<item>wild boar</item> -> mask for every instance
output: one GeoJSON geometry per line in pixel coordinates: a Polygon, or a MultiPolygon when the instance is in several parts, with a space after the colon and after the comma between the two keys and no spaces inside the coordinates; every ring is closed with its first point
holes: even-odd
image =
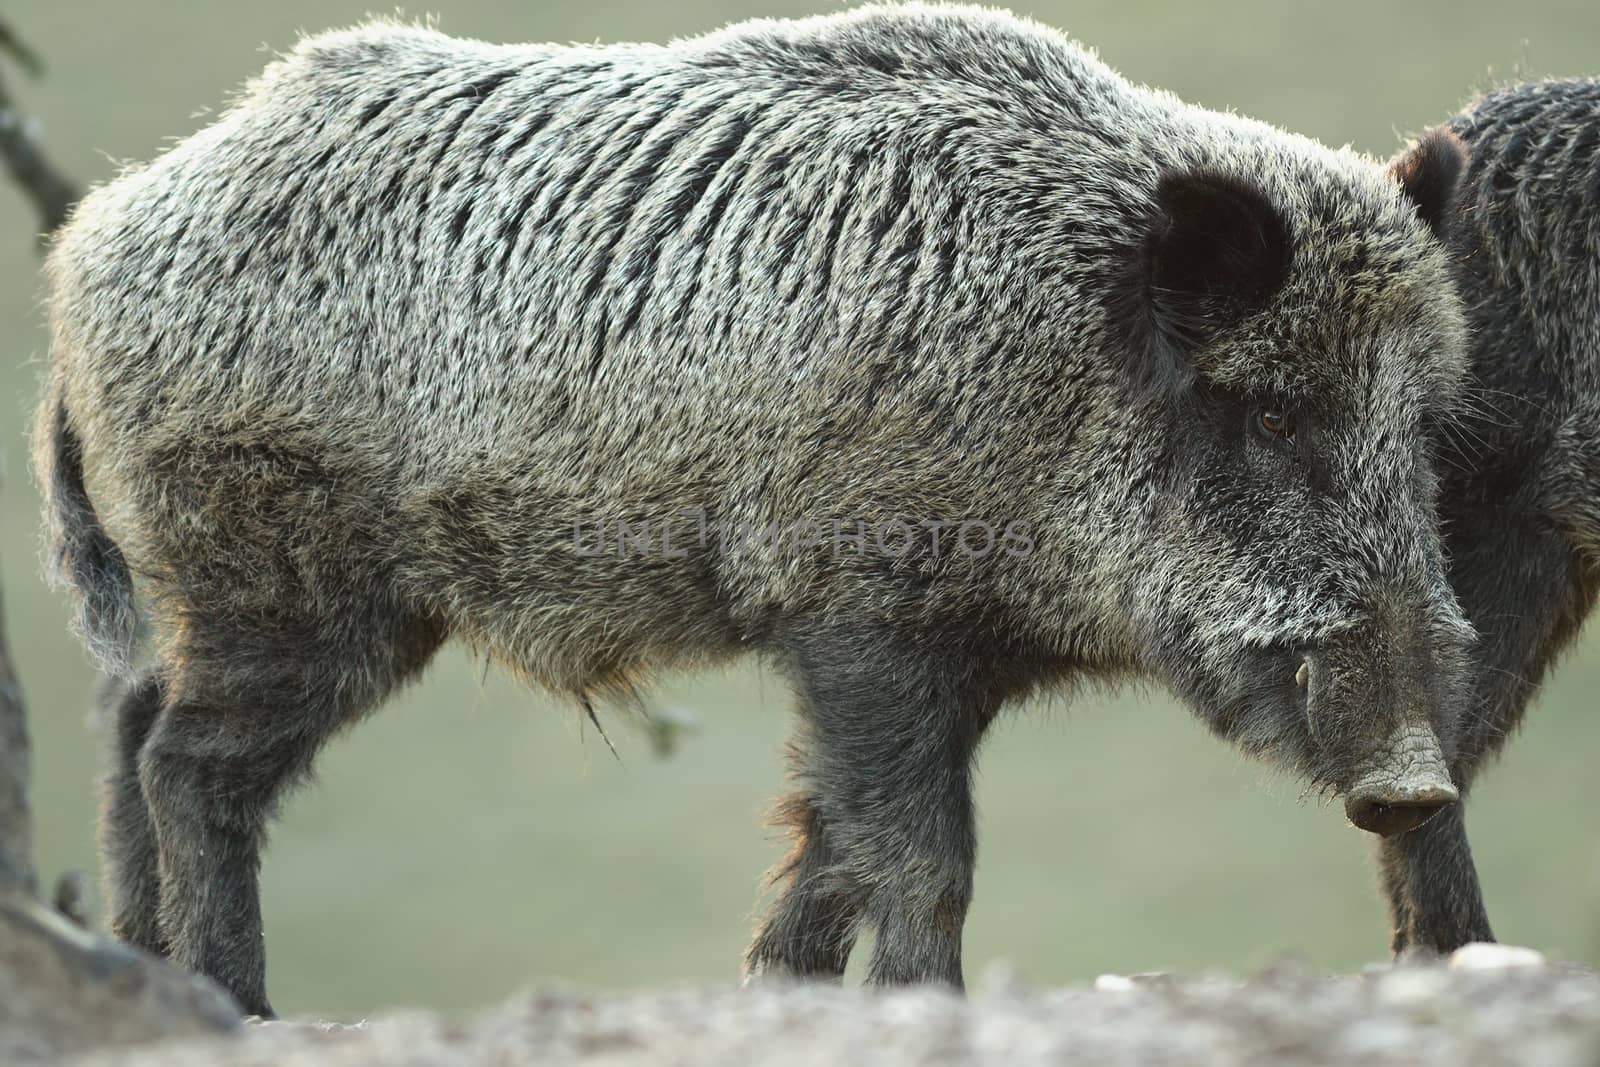
{"type": "MultiPolygon", "coordinates": [[[[1471,327],[1470,369],[1463,413],[1435,430],[1449,577],[1464,612],[1482,637],[1474,662],[1475,679],[1451,772],[1463,792],[1518,725],[1542,682],[1592,613],[1600,583],[1600,81],[1545,81],[1491,92],[1450,121],[1446,128],[1470,149],[1470,166],[1443,224],[1471,327]]],[[[1382,879],[1391,905],[1396,952],[1414,946],[1443,952],[1493,938],[1464,827],[1461,805],[1414,833],[1386,839],[1380,844],[1382,879]]]]}
{"type": "Polygon", "coordinates": [[[455,637],[533,682],[584,701],[645,683],[654,672],[756,653],[792,678],[800,709],[787,883],[747,953],[747,974],[837,978],[861,927],[876,929],[869,981],[962,983],[960,942],[976,861],[969,770],[984,730],[1004,706],[1046,686],[1142,675],[1171,687],[1219,734],[1343,796],[1354,822],[1384,834],[1415,826],[1457,796],[1447,772],[1471,633],[1445,581],[1424,427],[1451,412],[1465,363],[1463,316],[1435,233],[1460,165],[1446,140],[1389,174],[1375,162],[1126,82],[1056,31],[996,11],[911,5],[736,27],[664,46],[496,46],[384,22],[309,39],[271,65],[215,123],[86,198],[49,257],[52,359],[36,440],[58,572],[79,597],[82,633],[105,663],[129,675],[103,824],[115,932],[221,981],[250,1012],[268,1015],[257,884],[260,842],[274,804],[329,737],[373,709],[455,637]]]}

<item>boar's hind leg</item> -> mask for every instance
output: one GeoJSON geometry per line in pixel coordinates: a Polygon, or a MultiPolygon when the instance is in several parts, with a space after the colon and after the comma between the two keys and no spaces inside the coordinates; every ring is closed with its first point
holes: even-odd
{"type": "Polygon", "coordinates": [[[242,707],[180,702],[165,707],[141,757],[140,776],[149,803],[160,851],[160,921],[172,961],[215,980],[233,995],[247,1014],[272,1017],[266,995],[258,880],[259,856],[267,822],[283,787],[308,771],[316,749],[338,726],[338,709],[331,707],[242,707]]]}
{"type": "Polygon", "coordinates": [[[758,936],[746,962],[751,971],[836,975],[842,968],[858,917],[876,928],[876,941],[866,980],[877,985],[930,981],[961,987],[961,932],[971,894],[976,844],[970,789],[970,762],[997,700],[979,684],[977,666],[958,652],[891,635],[787,634],[783,656],[796,678],[803,719],[793,758],[802,787],[807,832],[792,868],[790,884],[758,936]]]}
{"type": "Polygon", "coordinates": [[[248,1014],[273,1015],[266,996],[258,874],[265,827],[285,789],[308,774],[316,752],[334,733],[373,706],[425,663],[443,638],[437,628],[401,624],[375,613],[370,620],[293,631],[242,633],[237,626],[211,624],[202,652],[218,655],[217,661],[185,659],[186,676],[170,685],[170,698],[140,754],[139,774],[158,840],[160,865],[160,922],[171,960],[221,983],[248,1014]]]}
{"type": "Polygon", "coordinates": [[[100,836],[110,927],[115,937],[155,954],[165,956],[167,949],[158,924],[159,887],[157,846],[138,772],[139,755],[162,707],[163,698],[159,678],[152,672],[112,689],[106,701],[113,717],[113,750],[103,787],[100,836]]]}

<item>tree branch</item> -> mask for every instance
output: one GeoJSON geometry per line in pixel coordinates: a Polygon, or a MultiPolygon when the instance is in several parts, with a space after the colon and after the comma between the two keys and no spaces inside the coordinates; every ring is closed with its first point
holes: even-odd
{"type": "Polygon", "coordinates": [[[28,793],[31,752],[22,693],[10,656],[3,627],[3,602],[0,602],[0,888],[13,888],[31,896],[36,890],[36,877],[32,860],[32,835],[28,793]]]}
{"type": "MultiPolygon", "coordinates": [[[[77,186],[63,175],[44,154],[37,135],[37,126],[17,109],[4,76],[0,74],[0,157],[11,177],[34,206],[40,220],[41,234],[47,237],[61,225],[80,194],[77,186]]],[[[8,54],[27,70],[35,73],[39,68],[38,62],[6,23],[0,20],[0,50],[8,54]]]]}
{"type": "MultiPolygon", "coordinates": [[[[37,876],[33,858],[31,812],[28,801],[31,755],[24,698],[6,640],[2,599],[0,599],[0,889],[17,890],[30,897],[37,893],[37,876]]],[[[78,188],[53,166],[40,149],[33,125],[16,110],[5,79],[0,73],[0,156],[11,176],[34,205],[41,222],[41,239],[59,229],[79,195],[78,188]]],[[[6,21],[0,19],[0,52],[9,57],[28,74],[38,75],[43,66],[6,21]]]]}
{"type": "MultiPolygon", "coordinates": [[[[31,813],[28,802],[31,752],[23,695],[7,645],[3,620],[3,600],[0,600],[0,889],[19,890],[31,898],[38,890],[33,858],[31,813]]],[[[31,126],[14,108],[4,77],[0,75],[0,156],[10,173],[36,207],[46,237],[61,225],[79,194],[75,185],[63,177],[43,155],[31,126]]],[[[0,20],[0,49],[29,73],[38,73],[41,64],[5,21],[0,20]]]]}

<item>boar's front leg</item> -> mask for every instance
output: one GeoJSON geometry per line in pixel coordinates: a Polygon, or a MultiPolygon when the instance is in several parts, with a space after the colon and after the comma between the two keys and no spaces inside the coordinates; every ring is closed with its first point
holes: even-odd
{"type": "MultiPolygon", "coordinates": [[[[1530,509],[1514,501],[1488,508],[1477,503],[1478,493],[1461,490],[1441,497],[1442,516],[1446,521],[1450,581],[1462,609],[1480,634],[1471,702],[1457,732],[1451,772],[1462,799],[1411,833],[1382,839],[1379,850],[1381,876],[1390,901],[1394,952],[1414,947],[1446,953],[1472,941],[1494,941],[1464,824],[1467,795],[1477,771],[1516,729],[1553,659],[1572,639],[1589,609],[1573,553],[1571,534],[1561,531],[1541,509],[1530,509]]],[[[1564,494],[1572,500],[1595,499],[1600,482],[1580,478],[1564,494]]],[[[1495,484],[1513,485],[1528,477],[1525,471],[1497,472],[1495,484]]],[[[1458,472],[1479,470],[1473,465],[1457,467],[1458,472]]],[[[1568,530],[1584,527],[1574,518],[1568,530]]]]}
{"type": "Polygon", "coordinates": [[[1472,941],[1494,941],[1465,829],[1463,803],[1451,805],[1416,830],[1382,839],[1379,849],[1380,873],[1390,905],[1393,935],[1391,948],[1396,955],[1412,947],[1447,953],[1472,941]]]}
{"type": "Polygon", "coordinates": [[[962,987],[961,934],[971,895],[976,846],[969,768],[980,737],[1000,700],[972,655],[899,635],[824,632],[820,629],[784,635],[783,658],[797,682],[803,722],[792,754],[802,791],[790,808],[802,833],[797,853],[785,869],[791,880],[746,955],[747,973],[836,978],[842,972],[858,922],[871,924],[877,936],[866,980],[873,984],[936,982],[962,987]]]}
{"type": "Polygon", "coordinates": [[[849,880],[839,855],[831,848],[816,798],[802,792],[783,801],[776,821],[787,825],[794,843],[790,853],[773,873],[773,880],[788,887],[762,926],[745,957],[746,983],[772,978],[836,981],[842,976],[859,929],[862,907],[861,890],[849,880]]]}

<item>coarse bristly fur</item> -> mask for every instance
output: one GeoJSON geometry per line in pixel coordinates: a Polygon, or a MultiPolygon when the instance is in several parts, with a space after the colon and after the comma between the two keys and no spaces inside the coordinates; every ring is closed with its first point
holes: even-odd
{"type": "MultiPolygon", "coordinates": [[[[1493,91],[1475,102],[1445,127],[1470,148],[1468,172],[1444,226],[1472,331],[1467,414],[1439,432],[1440,501],[1451,579],[1461,607],[1482,636],[1474,661],[1473,702],[1464,720],[1453,775],[1462,791],[1516,727],[1549,670],[1572,643],[1593,609],[1600,584],[1600,80],[1545,81],[1493,91]]],[[[1411,834],[1385,840],[1381,848],[1383,880],[1392,906],[1395,947],[1445,950],[1492,937],[1459,806],[1411,834]]]]}
{"type": "Polygon", "coordinates": [[[103,824],[114,930],[222,981],[251,1012],[267,1013],[256,869],[265,823],[284,787],[305,775],[320,744],[419,673],[445,639],[463,639],[537,684],[581,697],[750,650],[792,676],[801,708],[788,882],[746,958],[749,974],[837,977],[862,925],[877,930],[869,980],[961,982],[960,943],[975,855],[969,764],[995,712],[1043,684],[1138,675],[1164,682],[1218,732],[1336,792],[1409,756],[1391,737],[1451,746],[1467,628],[1444,581],[1424,421],[1447,416],[1464,368],[1463,320],[1430,219],[1450,186],[1451,162],[1430,157],[1398,170],[1126,82],[1058,32],[998,11],[910,4],[794,21],[757,21],[665,46],[495,46],[385,22],[309,39],[268,69],[217,122],[86,198],[49,257],[53,356],[36,446],[63,579],[77,590],[87,642],[112,666],[131,664],[103,824]],[[151,633],[142,660],[132,644],[129,574],[151,633]]]}

